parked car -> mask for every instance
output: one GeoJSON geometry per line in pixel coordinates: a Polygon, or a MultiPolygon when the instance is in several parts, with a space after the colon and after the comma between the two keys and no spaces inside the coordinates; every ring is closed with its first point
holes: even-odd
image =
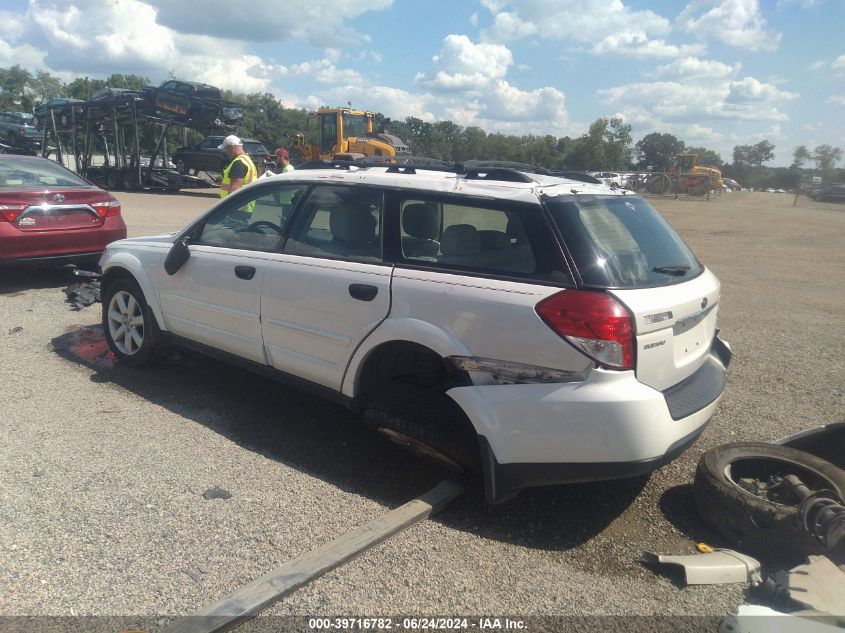
{"type": "Polygon", "coordinates": [[[833,184],[822,188],[814,192],[814,199],[823,202],[845,202],[845,184],[833,184]]]}
{"type": "Polygon", "coordinates": [[[529,486],[629,477],[646,473],[675,458],[704,430],[724,389],[730,352],[715,330],[720,301],[720,283],[649,203],[630,191],[478,163],[428,169],[408,161],[401,168],[337,163],[265,177],[218,202],[177,234],[133,238],[110,244],[101,259],[104,332],[119,362],[138,367],[151,362],[162,344],[185,346],[318,393],[363,414],[364,423],[400,444],[457,469],[482,471],[488,500],[495,503],[529,486]]]}
{"type": "Polygon", "coordinates": [[[176,119],[196,129],[204,129],[236,124],[244,118],[244,105],[223,101],[219,87],[201,83],[172,80],[163,83],[159,86],[145,86],[142,91],[156,111],[165,116],[176,119]]]}
{"type": "Polygon", "coordinates": [[[608,186],[615,186],[620,187],[626,184],[622,174],[615,172],[604,171],[602,172],[588,172],[588,175],[592,176],[608,186]]]}
{"type": "Polygon", "coordinates": [[[42,135],[40,131],[35,127],[33,114],[18,112],[0,112],[0,142],[16,148],[23,148],[40,147],[42,135]]]}
{"type": "Polygon", "coordinates": [[[57,126],[62,128],[70,126],[74,119],[81,121],[84,114],[86,101],[77,99],[60,97],[52,99],[37,106],[33,110],[33,125],[39,128],[43,128],[50,121],[52,112],[57,126]]]}
{"type": "MultiPolygon", "coordinates": [[[[218,173],[223,171],[231,161],[227,156],[224,151],[218,148],[224,140],[225,136],[209,136],[193,146],[181,147],[172,152],[171,159],[178,170],[182,173],[205,171],[218,173]]],[[[262,165],[273,159],[271,152],[260,142],[253,139],[242,139],[245,153],[249,155],[259,172],[263,173],[262,165]]]]}
{"type": "Polygon", "coordinates": [[[29,264],[96,263],[108,243],[125,238],[127,231],[122,217],[120,204],[113,196],[53,161],[39,157],[0,155],[0,265],[29,264]]]}

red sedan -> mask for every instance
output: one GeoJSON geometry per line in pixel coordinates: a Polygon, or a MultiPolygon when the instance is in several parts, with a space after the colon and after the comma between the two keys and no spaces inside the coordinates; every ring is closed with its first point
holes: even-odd
{"type": "Polygon", "coordinates": [[[127,231],[122,217],[120,204],[112,195],[51,160],[31,156],[0,155],[0,266],[12,264],[37,264],[96,263],[108,243],[126,237],[127,231]]]}

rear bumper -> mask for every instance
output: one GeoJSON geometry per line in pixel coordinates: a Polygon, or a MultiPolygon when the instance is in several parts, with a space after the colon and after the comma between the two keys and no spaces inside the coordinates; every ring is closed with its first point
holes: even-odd
{"type": "Polygon", "coordinates": [[[458,387],[448,393],[463,409],[474,425],[480,437],[487,497],[490,502],[502,501],[520,489],[536,486],[624,478],[648,473],[677,457],[699,436],[712,416],[725,385],[726,366],[730,358],[729,348],[716,337],[705,363],[694,375],[665,392],[658,391],[636,380],[634,373],[593,370],[585,381],[572,383],[493,385],[458,387]],[[683,411],[683,417],[673,418],[673,412],[683,411]]]}
{"type": "Polygon", "coordinates": [[[127,237],[127,229],[122,217],[118,215],[106,218],[104,223],[96,228],[40,231],[21,231],[8,223],[0,222],[0,266],[41,264],[48,265],[56,265],[90,260],[96,262],[108,243],[127,237]]]}

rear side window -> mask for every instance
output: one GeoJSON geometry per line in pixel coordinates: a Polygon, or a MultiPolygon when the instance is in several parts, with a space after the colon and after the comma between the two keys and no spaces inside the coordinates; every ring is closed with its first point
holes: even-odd
{"type": "Polygon", "coordinates": [[[648,202],[637,196],[598,196],[580,195],[547,198],[545,202],[567,245],[585,285],[606,288],[632,288],[657,286],[683,282],[700,274],[704,269],[680,237],[668,223],[648,202]]]}
{"type": "Polygon", "coordinates": [[[464,199],[450,201],[421,197],[404,198],[400,202],[401,256],[404,261],[435,268],[475,272],[497,276],[542,278],[550,280],[568,282],[570,278],[562,270],[560,252],[551,237],[550,229],[541,216],[541,208],[523,205],[501,206],[464,199]]]}

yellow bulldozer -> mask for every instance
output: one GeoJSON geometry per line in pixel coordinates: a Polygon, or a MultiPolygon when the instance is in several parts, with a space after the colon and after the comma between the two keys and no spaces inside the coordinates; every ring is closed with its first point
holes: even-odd
{"type": "Polygon", "coordinates": [[[665,195],[671,193],[686,193],[690,195],[706,195],[712,190],[721,191],[724,185],[721,172],[718,168],[697,164],[698,154],[679,154],[671,167],[663,174],[656,174],[647,180],[646,189],[651,193],[665,195]]]}
{"type": "Polygon", "coordinates": [[[305,161],[318,160],[353,160],[370,156],[386,157],[403,156],[410,156],[410,150],[402,140],[386,131],[376,131],[374,123],[375,113],[343,107],[336,108],[320,108],[315,112],[318,128],[318,143],[306,143],[304,134],[299,133],[295,135],[294,147],[302,156],[305,161]]]}

